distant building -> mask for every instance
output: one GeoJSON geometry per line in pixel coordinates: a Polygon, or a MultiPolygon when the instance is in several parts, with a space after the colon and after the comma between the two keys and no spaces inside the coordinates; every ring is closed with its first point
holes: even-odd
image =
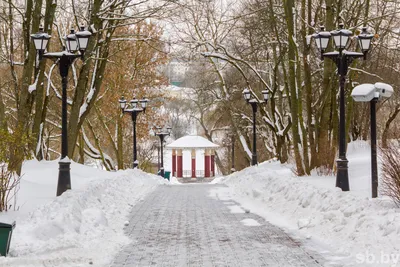
{"type": "Polygon", "coordinates": [[[169,83],[171,85],[177,86],[181,86],[185,79],[185,77],[190,65],[190,62],[185,61],[176,59],[172,59],[165,67],[164,72],[165,76],[168,77],[169,83]]]}

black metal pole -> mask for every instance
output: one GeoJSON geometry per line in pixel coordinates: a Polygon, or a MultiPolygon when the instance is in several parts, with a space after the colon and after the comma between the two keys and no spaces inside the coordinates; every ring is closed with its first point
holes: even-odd
{"type": "Polygon", "coordinates": [[[160,176],[164,177],[164,171],[163,156],[163,149],[164,135],[162,134],[160,134],[160,141],[161,157],[161,163],[160,172],[160,176]]]}
{"type": "Polygon", "coordinates": [[[256,120],[257,104],[256,102],[252,102],[251,105],[252,105],[253,115],[253,144],[252,161],[252,166],[257,165],[258,161],[257,158],[256,141],[256,120]]]}
{"type": "Polygon", "coordinates": [[[376,137],[377,139],[376,132],[376,106],[377,98],[375,98],[370,101],[370,103],[371,133],[371,174],[372,174],[371,178],[372,198],[376,198],[378,195],[378,179],[377,158],[377,142],[376,137]]]}
{"type": "Polygon", "coordinates": [[[62,144],[61,159],[63,159],[68,156],[68,133],[67,128],[68,124],[67,119],[67,86],[68,80],[67,82],[67,77],[62,77],[62,144]]]}
{"type": "Polygon", "coordinates": [[[236,171],[235,168],[235,141],[234,136],[232,133],[231,140],[231,156],[232,160],[231,165],[232,163],[231,171],[232,173],[236,171]]]}
{"type": "Polygon", "coordinates": [[[337,160],[337,168],[336,187],[342,188],[342,191],[350,191],[349,185],[348,172],[348,161],[346,157],[346,140],[345,121],[346,123],[345,116],[345,85],[347,69],[348,68],[347,64],[347,57],[342,55],[338,56],[338,71],[340,76],[339,80],[340,88],[340,106],[339,129],[339,157],[337,160]]]}
{"type": "Polygon", "coordinates": [[[157,157],[158,161],[158,166],[157,164],[158,167],[159,172],[160,170],[160,148],[161,147],[157,146],[157,155],[158,159],[157,157]]]}
{"type": "Polygon", "coordinates": [[[136,134],[136,126],[137,112],[133,110],[132,113],[133,131],[133,167],[134,169],[138,167],[137,154],[136,134]]]}
{"type": "Polygon", "coordinates": [[[62,78],[62,132],[61,155],[61,159],[59,162],[59,172],[57,190],[57,196],[59,196],[67,190],[71,189],[70,166],[71,162],[67,159],[68,151],[68,144],[67,121],[67,87],[68,79],[67,81],[69,67],[73,61],[64,55],[60,58],[59,65],[60,74],[62,78]]]}

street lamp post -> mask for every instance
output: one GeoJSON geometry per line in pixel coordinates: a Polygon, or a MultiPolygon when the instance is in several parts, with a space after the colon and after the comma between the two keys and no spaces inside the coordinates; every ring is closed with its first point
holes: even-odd
{"type": "Polygon", "coordinates": [[[157,150],[157,170],[160,170],[160,147],[158,143],[158,141],[156,141],[155,144],[154,144],[157,150]]]}
{"type": "Polygon", "coordinates": [[[70,166],[70,161],[67,156],[68,154],[67,118],[67,86],[68,80],[67,80],[69,68],[77,57],[83,59],[91,33],[86,30],[84,26],[80,26],[80,31],[76,32],[72,29],[70,33],[64,39],[66,48],[63,52],[49,53],[45,52],[49,39],[50,41],[51,36],[44,32],[43,26],[39,28],[39,32],[31,35],[32,40],[34,44],[40,60],[47,58],[51,59],[57,62],[59,67],[59,71],[62,79],[62,131],[61,154],[61,158],[59,162],[59,172],[57,190],[56,196],[59,196],[68,189],[71,189],[70,166]],[[74,53],[79,51],[79,54],[74,53]]]}
{"type": "Polygon", "coordinates": [[[158,136],[159,136],[160,140],[161,160],[160,175],[160,176],[164,177],[164,169],[163,152],[163,148],[164,140],[166,136],[170,136],[172,128],[171,127],[167,127],[166,130],[163,131],[160,127],[156,127],[157,131],[155,131],[155,135],[158,136]]]}
{"type": "Polygon", "coordinates": [[[253,143],[252,160],[252,164],[253,166],[258,164],[256,146],[256,115],[257,109],[259,104],[266,104],[268,100],[269,95],[267,90],[263,90],[262,92],[264,100],[265,101],[260,101],[255,98],[251,98],[252,94],[248,88],[245,88],[242,93],[244,98],[247,102],[249,104],[252,106],[253,116],[253,143]]]}
{"type": "Polygon", "coordinates": [[[232,160],[231,165],[231,173],[234,173],[236,171],[235,168],[235,136],[233,133],[230,135],[231,139],[231,156],[232,160]]]}
{"type": "Polygon", "coordinates": [[[378,82],[374,84],[362,84],[355,87],[352,92],[351,95],[355,101],[360,102],[370,102],[370,125],[371,129],[370,133],[371,143],[371,184],[372,198],[376,198],[378,195],[378,176],[377,153],[377,146],[376,123],[376,104],[380,98],[390,98],[394,91],[393,87],[387,84],[378,82]]]}
{"type": "Polygon", "coordinates": [[[137,159],[137,151],[136,130],[136,123],[139,113],[144,112],[144,114],[147,106],[148,100],[149,99],[144,98],[140,100],[138,100],[134,98],[130,101],[130,105],[127,105],[127,101],[125,99],[123,95],[119,101],[122,113],[127,113],[131,115],[133,126],[133,167],[134,169],[138,167],[139,163],[137,159]],[[140,103],[141,107],[138,107],[138,103],[140,103]]]}
{"type": "Polygon", "coordinates": [[[339,24],[339,29],[329,32],[325,31],[323,26],[320,32],[313,34],[316,44],[321,53],[321,59],[325,58],[329,58],[336,63],[339,78],[340,94],[339,129],[339,157],[337,160],[337,168],[336,187],[342,188],[342,191],[349,191],[348,166],[348,161],[346,157],[346,144],[345,121],[345,88],[346,76],[348,71],[348,67],[354,59],[361,57],[365,59],[369,50],[373,36],[372,34],[368,33],[366,27],[364,27],[362,33],[357,36],[358,42],[362,52],[363,53],[347,51],[346,49],[349,45],[352,32],[343,28],[343,24],[339,24]],[[324,53],[328,46],[330,38],[333,37],[335,46],[338,51],[328,52],[324,53]]]}

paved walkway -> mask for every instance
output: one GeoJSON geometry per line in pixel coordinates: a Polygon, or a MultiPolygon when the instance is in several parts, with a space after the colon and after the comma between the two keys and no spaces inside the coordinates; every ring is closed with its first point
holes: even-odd
{"type": "Polygon", "coordinates": [[[209,189],[218,187],[218,185],[196,184],[194,185],[169,185],[161,186],[144,200],[133,207],[130,225],[125,229],[128,235],[132,238],[133,242],[124,248],[112,263],[111,267],[179,266],[234,266],[245,267],[270,266],[277,267],[302,266],[306,267],[323,266],[314,258],[312,253],[303,248],[280,229],[270,224],[260,217],[251,213],[245,213],[236,202],[219,200],[208,196],[209,189]]]}

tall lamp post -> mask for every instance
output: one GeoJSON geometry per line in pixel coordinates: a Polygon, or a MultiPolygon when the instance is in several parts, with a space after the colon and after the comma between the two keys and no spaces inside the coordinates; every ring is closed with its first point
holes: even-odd
{"type": "Polygon", "coordinates": [[[235,136],[232,132],[230,135],[231,139],[231,156],[232,160],[231,165],[231,173],[234,173],[236,171],[235,168],[235,136]]]}
{"type": "Polygon", "coordinates": [[[160,128],[161,127],[156,127],[155,135],[159,137],[160,139],[161,160],[160,175],[160,176],[164,177],[164,169],[163,152],[163,148],[164,140],[166,136],[170,136],[172,128],[167,126],[166,131],[160,128]]]}
{"type": "Polygon", "coordinates": [[[268,100],[269,95],[267,90],[263,90],[262,92],[264,100],[260,102],[260,101],[255,98],[250,98],[253,96],[248,88],[245,88],[242,93],[244,98],[247,102],[249,104],[252,106],[253,116],[253,143],[252,160],[252,164],[253,166],[258,164],[257,154],[256,147],[256,116],[257,108],[259,104],[266,104],[268,100]]]}
{"type": "Polygon", "coordinates": [[[158,141],[156,141],[155,144],[155,146],[157,150],[157,170],[160,170],[160,144],[159,146],[158,141]]]}
{"type": "Polygon", "coordinates": [[[146,106],[147,108],[148,99],[144,98],[140,100],[138,100],[134,98],[130,101],[130,105],[127,105],[127,101],[125,99],[123,95],[119,101],[119,102],[122,113],[127,113],[131,115],[133,126],[133,167],[134,169],[138,167],[139,163],[137,159],[137,151],[136,130],[136,123],[139,113],[144,112],[145,114],[146,106]],[[137,107],[140,102],[141,107],[137,107]]]}
{"type": "Polygon", "coordinates": [[[343,24],[339,24],[339,29],[329,32],[325,31],[323,26],[320,32],[313,34],[316,44],[321,53],[321,59],[328,58],[335,62],[339,76],[340,94],[340,104],[339,127],[339,157],[337,160],[337,168],[336,187],[342,188],[342,191],[349,191],[348,166],[348,161],[346,157],[345,109],[345,84],[348,67],[354,59],[362,57],[365,61],[368,52],[370,49],[371,42],[374,36],[368,32],[366,27],[362,28],[362,33],[357,36],[358,42],[362,53],[347,51],[346,49],[350,44],[350,37],[352,36],[352,32],[343,28],[343,24]],[[339,51],[328,52],[324,53],[328,46],[330,38],[333,37],[335,48],[339,51]]]}
{"type": "Polygon", "coordinates": [[[370,134],[371,142],[371,184],[372,198],[376,198],[378,195],[378,177],[377,154],[377,147],[376,124],[376,104],[378,100],[384,97],[389,98],[394,93],[393,87],[387,84],[378,82],[374,84],[362,84],[355,87],[352,92],[351,95],[356,102],[370,102],[370,124],[371,130],[370,134]]]}
{"type": "Polygon", "coordinates": [[[70,161],[67,156],[68,154],[67,118],[67,86],[68,80],[67,80],[69,68],[77,57],[83,59],[91,33],[85,29],[85,27],[81,26],[79,31],[75,33],[74,29],[71,29],[70,34],[64,37],[65,43],[64,51],[52,53],[45,52],[46,48],[51,36],[47,34],[41,25],[38,33],[30,35],[34,44],[40,60],[47,58],[51,59],[57,62],[62,80],[62,132],[61,155],[61,159],[59,162],[59,172],[57,190],[56,196],[59,196],[68,189],[71,189],[70,166],[70,161]]]}

